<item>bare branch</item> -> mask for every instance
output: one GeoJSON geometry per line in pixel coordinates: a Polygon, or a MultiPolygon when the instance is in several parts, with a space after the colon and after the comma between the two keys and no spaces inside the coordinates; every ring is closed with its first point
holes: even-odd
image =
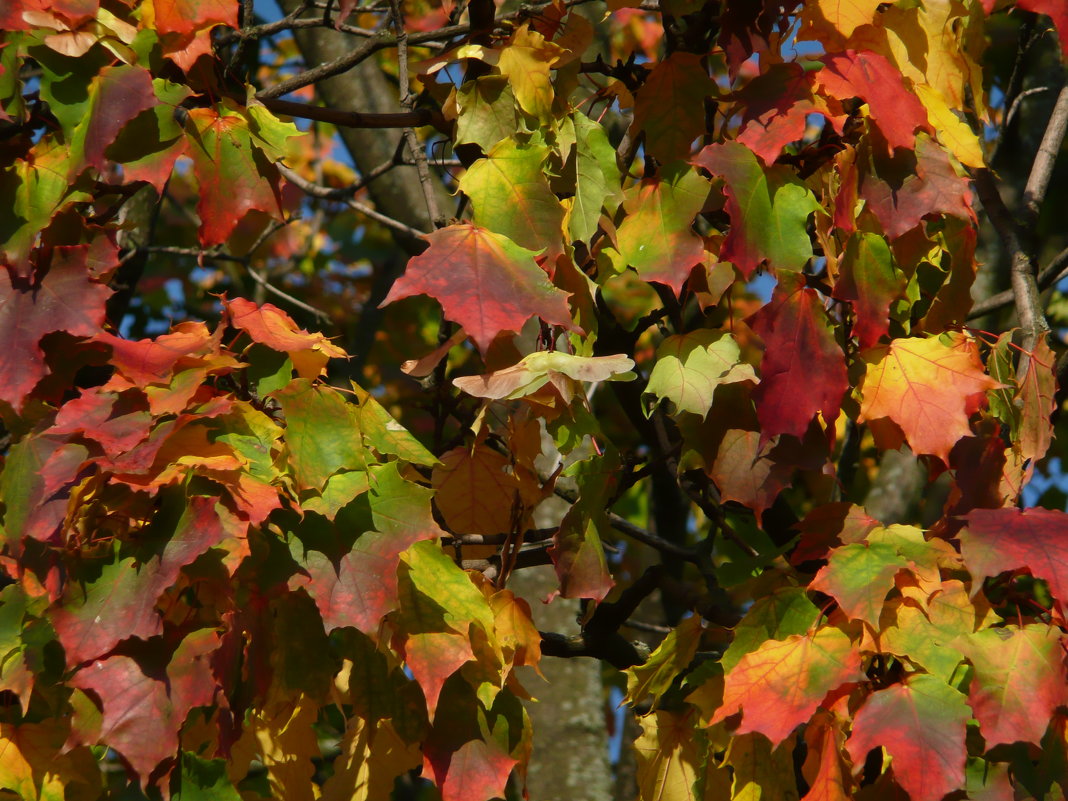
{"type": "Polygon", "coordinates": [[[1036,223],[1050,181],[1057,156],[1063,143],[1068,125],[1068,84],[1060,91],[1034,161],[1023,195],[1025,229],[1030,232],[1036,223]]]}
{"type": "MultiPolygon", "coordinates": [[[[408,35],[405,30],[401,0],[390,0],[392,12],[391,16],[398,44],[398,76],[400,105],[410,114],[415,113],[415,99],[411,93],[408,71],[408,35]]],[[[445,221],[438,207],[435,189],[428,169],[425,151],[421,145],[413,128],[409,125],[404,127],[403,134],[412,158],[415,160],[417,172],[429,215],[435,226],[439,228],[444,226],[445,221]]],[[[444,118],[441,124],[444,128],[444,118]]]]}
{"type": "MultiPolygon", "coordinates": [[[[354,210],[390,228],[414,237],[423,237],[425,233],[384,214],[358,201],[348,198],[337,196],[336,190],[318,185],[302,177],[298,173],[282,164],[277,164],[279,172],[288,180],[309,195],[325,199],[338,200],[354,210]]],[[[349,193],[347,187],[343,194],[349,193]]]]}
{"type": "MultiPolygon", "coordinates": [[[[397,45],[397,38],[382,29],[370,37],[358,47],[331,61],[305,71],[272,87],[267,88],[258,93],[256,97],[261,101],[277,98],[319,81],[345,72],[376,53],[382,49],[397,45]]],[[[431,31],[411,34],[408,38],[408,44],[420,44],[467,33],[471,28],[466,25],[455,25],[431,31]]]]}
{"type": "Polygon", "coordinates": [[[448,132],[450,127],[442,114],[436,110],[411,108],[407,111],[395,113],[370,113],[341,110],[297,102],[273,99],[269,97],[261,100],[266,107],[274,113],[318,121],[345,127],[372,129],[418,127],[430,125],[443,132],[448,132]]]}
{"type": "MultiPolygon", "coordinates": [[[[1043,291],[1056,284],[1063,279],[1068,277],[1068,247],[1056,255],[1051,261],[1039,274],[1037,278],[1038,291],[1043,291]]],[[[991,296],[974,305],[967,318],[971,320],[979,318],[1013,304],[1015,299],[1015,294],[1013,290],[1009,289],[991,296]]]]}

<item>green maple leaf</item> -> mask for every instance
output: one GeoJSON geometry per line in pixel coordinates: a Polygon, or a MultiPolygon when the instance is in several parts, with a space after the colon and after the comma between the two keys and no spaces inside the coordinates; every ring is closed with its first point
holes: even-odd
{"type": "Polygon", "coordinates": [[[459,182],[460,189],[471,198],[475,224],[506,236],[518,245],[534,251],[544,251],[550,259],[560,252],[564,209],[550,188],[544,168],[550,148],[539,144],[521,144],[512,138],[506,138],[492,148],[486,157],[475,162],[459,182]]]}
{"type": "Polygon", "coordinates": [[[650,375],[645,395],[654,395],[658,401],[669,400],[674,406],[676,412],[688,412],[705,417],[711,408],[716,387],[722,384],[744,381],[758,382],[751,365],[740,361],[740,349],[732,336],[726,332],[700,329],[689,333],[669,337],[657,348],[657,360],[650,375]]]}

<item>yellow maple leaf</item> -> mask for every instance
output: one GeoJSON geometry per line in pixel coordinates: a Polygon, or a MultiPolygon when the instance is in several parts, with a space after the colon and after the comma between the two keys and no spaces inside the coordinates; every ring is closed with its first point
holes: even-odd
{"type": "Polygon", "coordinates": [[[912,338],[896,339],[886,346],[873,349],[865,356],[868,366],[859,388],[861,396],[861,422],[888,419],[898,426],[915,453],[936,455],[947,463],[950,451],[959,439],[972,433],[967,419],[977,408],[987,390],[1001,387],[1000,383],[984,373],[974,340],[957,331],[928,339],[912,338]]]}

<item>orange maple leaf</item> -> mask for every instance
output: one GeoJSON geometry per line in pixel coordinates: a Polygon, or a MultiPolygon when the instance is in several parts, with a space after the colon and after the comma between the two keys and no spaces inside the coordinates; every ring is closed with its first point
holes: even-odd
{"type": "Polygon", "coordinates": [[[888,419],[899,427],[914,453],[936,455],[948,464],[949,452],[958,440],[970,434],[969,417],[981,405],[986,390],[1001,388],[1000,383],[984,373],[974,340],[959,332],[950,332],[939,337],[894,339],[889,345],[873,349],[866,354],[867,368],[859,388],[862,400],[860,422],[888,419]]]}

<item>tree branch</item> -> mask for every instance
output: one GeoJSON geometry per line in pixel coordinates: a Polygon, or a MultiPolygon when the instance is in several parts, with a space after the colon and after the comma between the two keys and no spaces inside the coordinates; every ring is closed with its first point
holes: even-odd
{"type": "MultiPolygon", "coordinates": [[[[347,71],[384,48],[397,45],[397,38],[384,30],[377,32],[358,47],[335,59],[303,72],[276,85],[260,91],[256,96],[261,101],[280,97],[289,93],[347,71]]],[[[471,26],[463,25],[454,25],[432,31],[411,34],[408,38],[409,44],[420,44],[440,39],[446,39],[469,32],[471,26]]]]}
{"type": "MultiPolygon", "coordinates": [[[[1039,274],[1037,278],[1037,284],[1039,291],[1044,291],[1068,276],[1068,247],[1056,255],[1051,261],[1039,274]]],[[[1015,299],[1015,294],[1013,290],[1009,289],[991,296],[975,304],[966,319],[971,320],[979,318],[1013,304],[1015,299]]]]}
{"type": "Polygon", "coordinates": [[[428,109],[415,109],[410,107],[405,112],[387,113],[374,113],[346,111],[303,103],[268,98],[261,98],[261,102],[273,113],[328,123],[343,127],[372,129],[421,127],[429,125],[444,133],[449,133],[450,125],[439,111],[428,109]]]}
{"type": "MultiPolygon", "coordinates": [[[[403,128],[403,135],[411,155],[415,162],[418,176],[425,200],[429,216],[437,228],[444,227],[445,221],[437,205],[435,189],[428,168],[425,150],[421,146],[413,127],[409,124],[403,128]]],[[[415,114],[415,99],[411,93],[408,71],[408,35],[405,29],[401,0],[390,0],[392,12],[391,16],[398,44],[398,70],[399,100],[402,107],[410,114],[415,114]]],[[[446,127],[445,118],[441,117],[442,128],[446,127]]]]}

